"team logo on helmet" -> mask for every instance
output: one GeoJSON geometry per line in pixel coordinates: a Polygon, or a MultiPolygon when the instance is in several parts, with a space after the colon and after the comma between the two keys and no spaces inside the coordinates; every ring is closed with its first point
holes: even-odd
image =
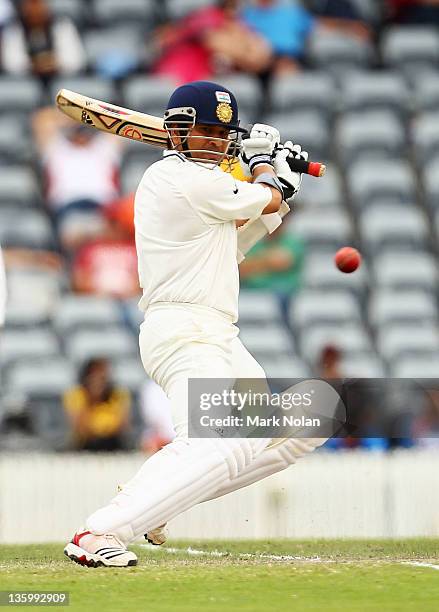
{"type": "Polygon", "coordinates": [[[232,119],[233,115],[233,110],[229,103],[224,102],[220,102],[222,103],[219,103],[216,109],[216,114],[219,120],[224,123],[230,123],[232,119]]]}

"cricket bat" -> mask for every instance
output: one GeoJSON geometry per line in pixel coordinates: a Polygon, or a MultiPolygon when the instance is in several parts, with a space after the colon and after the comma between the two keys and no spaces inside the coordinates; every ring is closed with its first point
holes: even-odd
{"type": "MultiPolygon", "coordinates": [[[[56,96],[56,104],[61,111],[75,121],[102,131],[162,148],[168,148],[168,137],[162,118],[157,117],[110,104],[106,102],[94,99],[66,89],[61,89],[56,96]]],[[[287,161],[293,171],[305,173],[317,177],[322,177],[326,171],[326,166],[320,163],[291,158],[287,161]]]]}

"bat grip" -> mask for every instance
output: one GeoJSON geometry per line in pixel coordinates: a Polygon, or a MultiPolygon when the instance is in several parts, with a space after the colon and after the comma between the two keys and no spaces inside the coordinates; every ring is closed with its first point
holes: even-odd
{"type": "Polygon", "coordinates": [[[320,177],[324,176],[327,167],[323,164],[316,162],[307,161],[290,157],[291,158],[286,158],[291,170],[294,172],[298,172],[310,175],[316,177],[320,177]]]}

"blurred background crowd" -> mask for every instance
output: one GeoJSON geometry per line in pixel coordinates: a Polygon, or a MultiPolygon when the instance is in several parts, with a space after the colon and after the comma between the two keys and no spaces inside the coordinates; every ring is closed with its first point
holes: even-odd
{"type": "Polygon", "coordinates": [[[439,399],[435,390],[418,399],[409,378],[436,378],[439,371],[438,280],[439,192],[439,2],[432,0],[0,0],[0,236],[8,283],[8,301],[5,325],[0,337],[0,449],[37,448],[103,450],[138,448],[151,453],[172,438],[166,396],[145,376],[138,353],[139,295],[133,221],[134,189],[147,166],[160,158],[161,151],[103,134],[69,121],[53,107],[56,92],[63,87],[160,117],[174,86],[195,79],[217,80],[236,92],[244,124],[256,121],[276,125],[283,136],[307,147],[313,160],[329,163],[328,175],[320,181],[306,176],[292,215],[279,231],[257,245],[241,265],[240,329],[243,341],[272,377],[404,378],[387,388],[382,406],[386,436],[331,441],[332,448],[391,448],[397,445],[436,444],[439,431],[439,399]],[[342,275],[333,265],[334,252],[349,243],[363,252],[364,264],[354,275],[342,275]]]}

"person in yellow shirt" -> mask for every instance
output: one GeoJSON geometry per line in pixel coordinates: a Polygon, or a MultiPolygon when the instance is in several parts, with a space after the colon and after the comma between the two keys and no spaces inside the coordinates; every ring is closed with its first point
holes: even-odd
{"type": "Polygon", "coordinates": [[[64,409],[71,426],[73,447],[77,450],[100,451],[120,450],[125,448],[124,436],[129,426],[131,406],[131,397],[127,390],[114,386],[111,380],[110,367],[108,360],[104,358],[94,358],[87,361],[82,368],[79,377],[79,384],[66,392],[63,399],[64,409]]]}

